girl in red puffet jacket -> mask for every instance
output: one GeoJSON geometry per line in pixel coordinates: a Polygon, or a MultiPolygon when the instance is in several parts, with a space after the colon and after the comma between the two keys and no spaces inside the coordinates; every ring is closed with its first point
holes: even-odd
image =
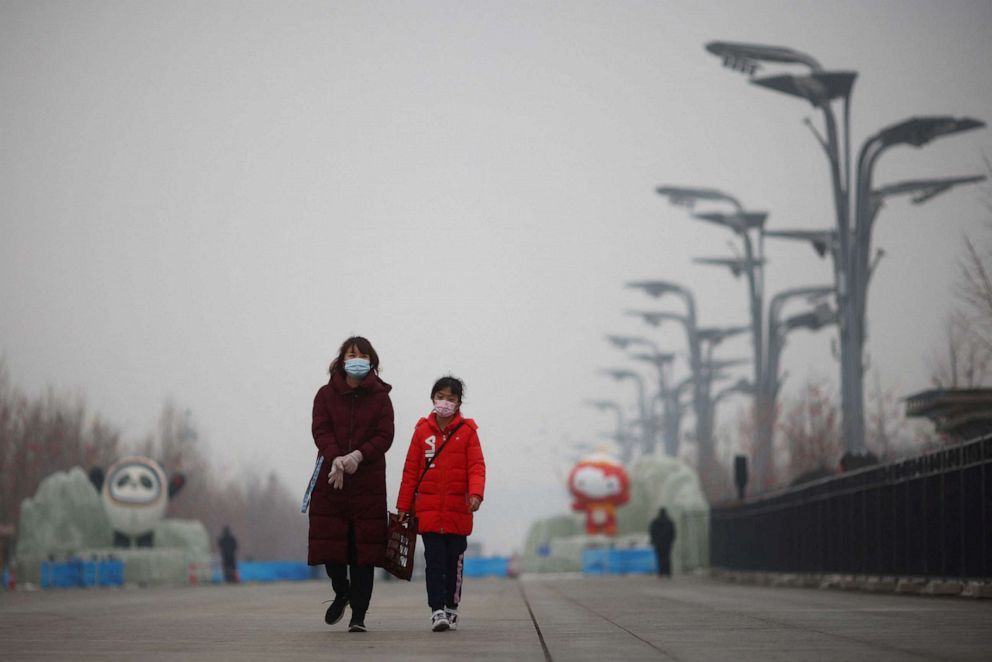
{"type": "Polygon", "coordinates": [[[418,519],[418,530],[421,534],[425,551],[428,603],[432,611],[431,626],[435,632],[456,628],[462,581],[463,557],[473,525],[473,512],[478,510],[484,498],[485,464],[475,421],[460,414],[464,385],[458,378],[447,376],[438,380],[432,388],[431,397],[434,407],[430,415],[418,421],[408,451],[397,501],[397,510],[404,518],[412,511],[418,519]]]}

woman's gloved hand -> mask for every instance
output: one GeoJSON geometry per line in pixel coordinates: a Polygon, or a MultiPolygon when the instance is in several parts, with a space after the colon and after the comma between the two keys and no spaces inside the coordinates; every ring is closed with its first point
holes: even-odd
{"type": "Polygon", "coordinates": [[[344,469],[342,457],[338,457],[333,460],[331,470],[328,477],[328,483],[335,489],[339,490],[343,488],[344,476],[344,469]]]}
{"type": "Polygon", "coordinates": [[[359,465],[363,458],[362,452],[356,450],[338,458],[334,461],[341,460],[344,472],[348,474],[354,474],[357,470],[359,465]]]}

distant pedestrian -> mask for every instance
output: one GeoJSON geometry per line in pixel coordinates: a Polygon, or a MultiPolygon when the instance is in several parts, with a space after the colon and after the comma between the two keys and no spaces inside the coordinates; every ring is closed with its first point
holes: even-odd
{"type": "Polygon", "coordinates": [[[235,583],[239,581],[236,558],[237,546],[237,541],[230,530],[229,526],[224,525],[221,536],[217,541],[218,548],[221,555],[224,578],[225,582],[231,583],[235,583]]]}
{"type": "Polygon", "coordinates": [[[428,602],[431,612],[431,629],[436,632],[457,628],[462,585],[463,563],[468,538],[473,528],[473,513],[479,509],[484,497],[486,469],[475,421],[464,417],[460,411],[464,389],[462,381],[447,375],[436,381],[431,391],[432,413],[417,422],[408,451],[397,501],[397,511],[405,518],[412,511],[417,519],[424,546],[426,583],[428,602]]]}
{"type": "Polygon", "coordinates": [[[325,622],[331,626],[340,620],[347,605],[352,605],[348,632],[366,632],[365,618],[373,591],[374,567],[383,565],[387,540],[385,456],[394,439],[394,411],[389,395],[391,387],[378,377],[379,357],[369,341],[358,335],[345,340],[330,367],[330,381],[318,390],[313,403],[312,430],[314,441],[323,460],[309,504],[309,531],[308,564],[323,564],[332,584],[335,596],[325,613],[325,622]]]}
{"type": "Polygon", "coordinates": [[[659,576],[671,577],[671,566],[670,553],[676,534],[674,523],[668,516],[666,509],[662,507],[655,519],[651,522],[649,531],[652,544],[655,550],[657,562],[657,571],[659,576]]]}

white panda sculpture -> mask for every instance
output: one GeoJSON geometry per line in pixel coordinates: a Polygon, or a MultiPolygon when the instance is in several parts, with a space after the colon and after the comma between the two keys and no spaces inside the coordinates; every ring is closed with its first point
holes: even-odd
{"type": "Polygon", "coordinates": [[[132,539],[137,547],[153,547],[153,531],[157,522],[163,518],[169,500],[184,486],[185,480],[182,474],[176,474],[171,481],[167,480],[166,473],[159,463],[146,457],[130,456],[118,460],[107,470],[105,479],[101,480],[102,472],[97,469],[91,471],[91,478],[101,494],[102,501],[114,532],[114,546],[119,547],[132,547],[132,539]]]}

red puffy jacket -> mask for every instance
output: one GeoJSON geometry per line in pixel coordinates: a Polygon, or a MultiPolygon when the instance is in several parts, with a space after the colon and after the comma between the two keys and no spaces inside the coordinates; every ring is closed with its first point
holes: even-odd
{"type": "Polygon", "coordinates": [[[408,451],[396,507],[400,512],[412,512],[418,519],[418,531],[426,532],[470,535],[473,527],[473,515],[468,508],[468,497],[473,495],[483,500],[485,484],[485,463],[474,420],[463,418],[459,411],[445,429],[449,432],[458,428],[450,438],[439,429],[434,412],[418,421],[408,451]],[[425,475],[426,461],[444,446],[444,450],[438,454],[425,475]],[[424,477],[417,490],[416,485],[422,474],[424,477]]]}

